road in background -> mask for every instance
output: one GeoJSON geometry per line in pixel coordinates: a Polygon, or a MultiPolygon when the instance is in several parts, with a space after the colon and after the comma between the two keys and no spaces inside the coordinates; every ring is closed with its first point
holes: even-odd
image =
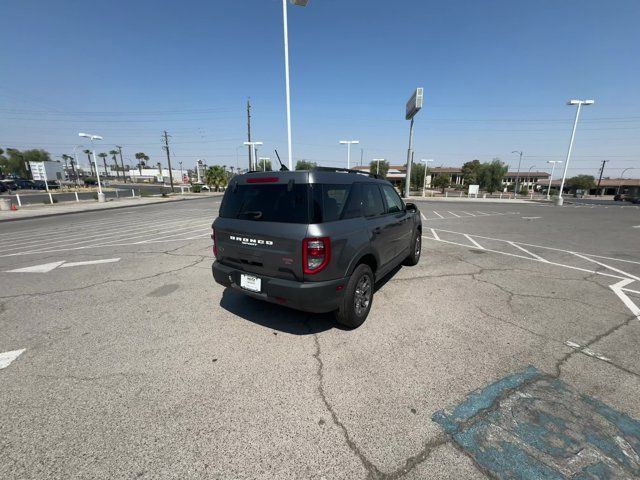
{"type": "MultiPolygon", "coordinates": [[[[219,208],[219,197],[202,200],[6,223],[0,233],[0,353],[11,351],[0,388],[0,478],[409,478],[480,478],[501,473],[481,465],[447,433],[441,412],[461,403],[469,393],[534,367],[548,378],[609,405],[617,412],[639,418],[640,321],[631,309],[640,303],[639,208],[630,206],[562,207],[464,202],[417,202],[423,215],[423,256],[419,266],[399,268],[379,283],[371,313],[364,326],[350,332],[337,327],[330,315],[310,315],[243,297],[212,282],[210,226],[219,208]]],[[[523,423],[523,434],[535,434],[534,426],[523,423]]]]}

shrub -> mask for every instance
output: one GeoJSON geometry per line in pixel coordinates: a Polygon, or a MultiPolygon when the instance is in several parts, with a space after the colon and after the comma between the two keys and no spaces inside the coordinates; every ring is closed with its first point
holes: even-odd
{"type": "Polygon", "coordinates": [[[196,184],[197,185],[192,185],[192,192],[195,193],[200,193],[201,191],[201,186],[196,184]]]}
{"type": "Polygon", "coordinates": [[[97,179],[92,177],[87,177],[83,179],[85,186],[92,186],[97,185],[97,179]]]}
{"type": "Polygon", "coordinates": [[[519,193],[524,196],[525,196],[529,194],[529,190],[525,187],[521,188],[519,193]]]}

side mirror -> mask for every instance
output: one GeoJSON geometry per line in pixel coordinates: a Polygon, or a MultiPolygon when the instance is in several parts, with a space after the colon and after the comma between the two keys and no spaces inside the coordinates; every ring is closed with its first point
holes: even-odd
{"type": "Polygon", "coordinates": [[[416,212],[417,210],[417,206],[413,203],[406,203],[405,206],[405,210],[411,212],[416,212]]]}

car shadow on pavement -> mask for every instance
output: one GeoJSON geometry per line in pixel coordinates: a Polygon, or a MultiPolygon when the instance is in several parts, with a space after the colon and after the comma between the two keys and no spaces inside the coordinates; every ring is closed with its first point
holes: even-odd
{"type": "Polygon", "coordinates": [[[253,323],[275,330],[296,335],[309,335],[322,332],[334,328],[342,328],[336,323],[332,313],[318,314],[303,312],[249,297],[230,288],[225,288],[219,305],[229,312],[253,323]]]}

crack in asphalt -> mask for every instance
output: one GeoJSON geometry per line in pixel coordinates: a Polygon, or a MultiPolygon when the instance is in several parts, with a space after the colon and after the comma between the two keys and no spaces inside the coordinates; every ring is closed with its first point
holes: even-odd
{"type": "Polygon", "coordinates": [[[318,334],[313,334],[315,349],[313,356],[317,363],[318,393],[325,407],[331,416],[333,424],[339,428],[349,449],[355,454],[360,461],[367,472],[366,478],[370,480],[395,480],[401,478],[409,473],[416,467],[429,458],[433,451],[450,441],[444,433],[440,433],[431,439],[423,443],[423,448],[417,453],[405,459],[403,466],[391,472],[383,472],[372,463],[358,447],[350,435],[346,427],[340,420],[333,406],[329,401],[325,392],[324,377],[324,364],[321,354],[321,349],[318,334]]]}

